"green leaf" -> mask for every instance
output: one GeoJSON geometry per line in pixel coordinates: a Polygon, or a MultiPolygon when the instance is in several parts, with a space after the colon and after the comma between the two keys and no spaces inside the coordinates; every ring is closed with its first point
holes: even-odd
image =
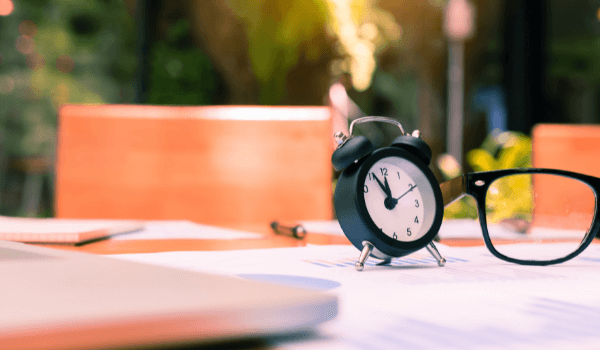
{"type": "Polygon", "coordinates": [[[481,149],[475,149],[467,152],[467,160],[471,167],[476,171],[486,171],[498,169],[498,165],[496,159],[491,155],[487,152],[481,149]]]}

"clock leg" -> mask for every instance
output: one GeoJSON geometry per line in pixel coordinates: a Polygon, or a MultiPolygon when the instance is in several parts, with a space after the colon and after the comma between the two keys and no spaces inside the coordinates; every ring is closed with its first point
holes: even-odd
{"type": "Polygon", "coordinates": [[[446,261],[441,255],[435,246],[433,242],[430,243],[430,244],[426,246],[426,248],[431,255],[437,260],[439,266],[441,267],[445,265],[446,261]]]}
{"type": "Polygon", "coordinates": [[[363,241],[363,248],[360,255],[358,260],[355,265],[355,267],[357,271],[362,271],[364,268],[364,264],[373,250],[373,245],[369,242],[365,241],[364,243],[363,241]]]}
{"type": "Polygon", "coordinates": [[[386,258],[388,259],[384,259],[380,262],[376,264],[379,266],[389,265],[390,264],[392,260],[391,258],[386,258]]]}

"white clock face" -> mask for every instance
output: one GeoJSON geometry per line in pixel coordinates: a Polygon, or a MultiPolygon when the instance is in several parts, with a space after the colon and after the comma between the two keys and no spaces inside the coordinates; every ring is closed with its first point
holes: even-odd
{"type": "Polygon", "coordinates": [[[364,183],[364,199],[367,210],[374,223],[384,234],[396,240],[406,242],[414,241],[424,236],[429,230],[432,225],[435,212],[435,201],[431,184],[421,170],[411,162],[405,159],[397,157],[386,157],[376,162],[369,170],[364,183]]]}

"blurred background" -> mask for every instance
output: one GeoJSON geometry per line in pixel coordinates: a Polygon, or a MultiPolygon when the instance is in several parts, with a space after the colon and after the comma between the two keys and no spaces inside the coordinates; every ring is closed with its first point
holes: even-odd
{"type": "MultiPolygon", "coordinates": [[[[103,0],[0,0],[0,215],[53,217],[53,179],[58,107],[68,103],[111,103],[173,105],[330,105],[331,86],[341,87],[356,106],[343,116],[352,119],[365,114],[397,118],[409,132],[417,128],[433,150],[434,172],[440,181],[459,172],[529,165],[531,148],[528,136],[536,123],[594,124],[600,122],[599,98],[600,68],[600,0],[561,1],[557,0],[103,0]],[[495,163],[501,149],[512,149],[511,161],[495,163]]],[[[396,131],[377,126],[383,142],[396,136],[396,131]]]]}

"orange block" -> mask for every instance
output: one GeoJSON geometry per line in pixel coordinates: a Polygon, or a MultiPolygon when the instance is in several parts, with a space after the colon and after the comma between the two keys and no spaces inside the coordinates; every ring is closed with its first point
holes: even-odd
{"type": "MultiPolygon", "coordinates": [[[[600,163],[596,160],[600,159],[600,126],[594,125],[579,125],[539,124],[532,130],[532,166],[538,168],[548,168],[564,170],[600,177],[600,163]]],[[[534,218],[538,218],[537,223],[541,225],[562,228],[587,229],[591,222],[596,201],[592,191],[584,183],[547,176],[545,177],[534,178],[533,185],[535,196],[534,218]]]]}
{"type": "Polygon", "coordinates": [[[273,220],[326,220],[332,218],[331,154],[330,109],[326,107],[288,107],[220,106],[198,107],[124,105],[68,105],[60,108],[56,173],[56,216],[70,218],[158,219],[185,219],[208,224],[231,226],[251,223],[267,224],[273,220]]]}

